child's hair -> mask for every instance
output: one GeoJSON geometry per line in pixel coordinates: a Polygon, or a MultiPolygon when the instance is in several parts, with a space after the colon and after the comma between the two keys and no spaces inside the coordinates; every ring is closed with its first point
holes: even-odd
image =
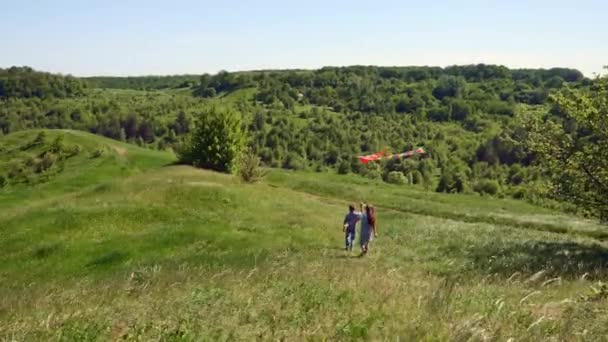
{"type": "Polygon", "coordinates": [[[366,213],[368,222],[370,225],[374,225],[376,220],[375,209],[372,205],[368,204],[365,208],[366,213]]]}
{"type": "Polygon", "coordinates": [[[355,211],[355,206],[352,204],[350,204],[349,207],[349,211],[351,212],[355,211]]]}

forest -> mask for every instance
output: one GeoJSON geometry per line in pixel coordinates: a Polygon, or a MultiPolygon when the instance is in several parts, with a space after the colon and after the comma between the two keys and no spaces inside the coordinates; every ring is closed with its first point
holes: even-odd
{"type": "Polygon", "coordinates": [[[547,205],[564,205],[547,199],[547,170],[538,166],[536,153],[524,145],[529,133],[523,116],[534,115],[559,122],[564,121],[564,115],[550,97],[563,89],[582,90],[590,88],[595,82],[576,70],[563,68],[543,69],[510,69],[500,65],[476,65],[441,67],[377,67],[373,66],[327,67],[316,70],[278,70],[239,72],[222,71],[216,74],[169,76],[79,78],[36,71],[28,67],[0,68],[0,134],[35,128],[77,129],[154,149],[177,149],[182,137],[193,129],[199,117],[211,108],[239,113],[249,134],[248,143],[266,166],[289,169],[307,169],[322,172],[333,168],[340,174],[353,173],[391,183],[421,187],[430,191],[468,193],[523,199],[547,205]],[[427,158],[415,158],[362,165],[355,156],[382,151],[401,152],[420,145],[430,153],[427,158]]]}

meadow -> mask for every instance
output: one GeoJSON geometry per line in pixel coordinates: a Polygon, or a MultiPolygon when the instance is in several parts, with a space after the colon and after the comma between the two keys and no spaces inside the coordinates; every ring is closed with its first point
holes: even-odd
{"type": "MultiPolygon", "coordinates": [[[[51,340],[76,341],[117,340],[435,340],[468,341],[485,340],[603,340],[608,336],[607,275],[608,254],[606,229],[595,222],[517,201],[486,196],[432,193],[406,185],[393,185],[355,175],[339,175],[329,172],[272,170],[262,183],[245,185],[234,176],[175,165],[172,153],[154,151],[78,131],[45,130],[47,142],[62,134],[67,149],[77,145],[80,152],[26,183],[12,184],[0,190],[0,341],[51,340]],[[341,224],[349,202],[369,201],[378,207],[379,234],[366,257],[344,251],[341,224]]],[[[27,147],[41,131],[23,131],[0,137],[0,172],[16,159],[24,160],[41,154],[43,146],[27,147]]]]}

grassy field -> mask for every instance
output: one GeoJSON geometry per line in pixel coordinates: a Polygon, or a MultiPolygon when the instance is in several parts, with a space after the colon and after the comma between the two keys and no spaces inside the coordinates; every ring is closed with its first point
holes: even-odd
{"type": "MultiPolygon", "coordinates": [[[[474,196],[437,194],[374,182],[359,177],[320,173],[272,171],[264,182],[254,185],[242,184],[232,176],[172,165],[175,157],[75,131],[46,131],[49,142],[62,133],[68,146],[80,145],[80,154],[66,160],[61,169],[51,169],[45,181],[34,184],[12,184],[0,191],[0,340],[254,340],[510,340],[605,340],[608,335],[608,289],[601,283],[607,279],[608,254],[606,229],[592,222],[514,201],[474,196]],[[365,258],[344,252],[341,222],[348,203],[363,200],[375,203],[379,211],[379,235],[365,258]]],[[[39,132],[30,131],[0,137],[0,175],[12,160],[40,154],[43,147],[26,148],[39,132]]]]}

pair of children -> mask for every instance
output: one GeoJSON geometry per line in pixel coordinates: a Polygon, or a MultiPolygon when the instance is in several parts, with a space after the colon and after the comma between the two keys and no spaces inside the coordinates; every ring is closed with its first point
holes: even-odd
{"type": "Polygon", "coordinates": [[[352,251],[353,246],[356,235],[356,226],[357,222],[361,221],[360,239],[361,255],[367,254],[369,247],[369,242],[377,235],[376,224],[376,216],[374,207],[368,204],[361,203],[359,212],[355,211],[355,205],[349,205],[349,210],[344,219],[343,231],[345,232],[345,250],[352,251]]]}

